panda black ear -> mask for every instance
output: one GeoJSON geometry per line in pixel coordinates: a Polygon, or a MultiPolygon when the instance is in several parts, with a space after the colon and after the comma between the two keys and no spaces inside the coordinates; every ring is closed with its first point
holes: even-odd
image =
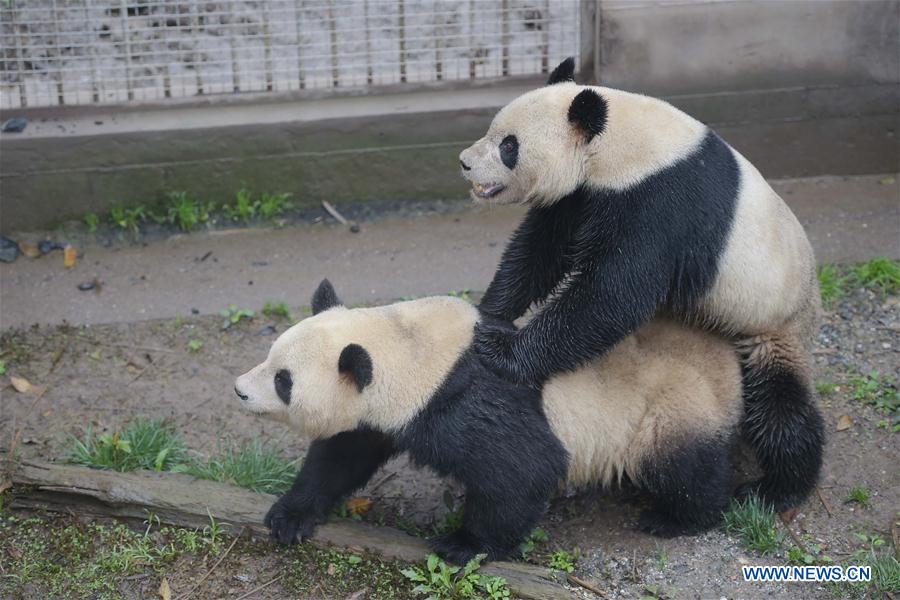
{"type": "Polygon", "coordinates": [[[568,120],[585,133],[588,142],[604,131],[607,119],[607,104],[604,98],[592,89],[584,89],[573,100],[568,111],[568,120]]]}
{"type": "Polygon", "coordinates": [[[325,310],[342,304],[330,282],[327,278],[322,280],[314,293],[311,301],[312,313],[315,315],[325,310]]]}
{"type": "Polygon", "coordinates": [[[349,344],[343,350],[339,358],[338,369],[341,374],[350,378],[355,384],[359,393],[372,382],[373,376],[373,368],[371,358],[368,352],[361,346],[357,344],[349,344]]]}
{"type": "Polygon", "coordinates": [[[546,85],[553,85],[559,83],[570,81],[574,82],[574,76],[575,64],[574,57],[567,58],[558,65],[551,74],[546,85]]]}

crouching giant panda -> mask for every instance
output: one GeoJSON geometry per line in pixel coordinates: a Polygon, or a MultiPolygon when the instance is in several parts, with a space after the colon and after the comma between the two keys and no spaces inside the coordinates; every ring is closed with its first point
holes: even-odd
{"type": "Polygon", "coordinates": [[[746,412],[745,433],[762,466],[763,478],[742,490],[757,493],[781,511],[801,502],[814,485],[821,465],[824,426],[812,397],[810,347],[814,336],[820,301],[812,249],[798,220],[752,165],[705,125],[661,100],[609,88],[577,85],[573,80],[574,61],[567,59],[553,72],[547,85],[516,98],[496,115],[485,136],[460,154],[462,173],[473,185],[472,195],[478,200],[527,204],[531,208],[510,241],[480,306],[485,314],[510,322],[536,302],[545,305],[522,330],[484,326],[478,331],[475,347],[501,376],[536,385],[549,376],[578,368],[601,355],[661,311],[731,337],[743,360],[746,412]]]}
{"type": "Polygon", "coordinates": [[[608,485],[627,478],[649,495],[653,507],[642,514],[639,525],[650,532],[669,536],[714,526],[730,498],[730,447],[742,412],[740,367],[730,344],[716,337],[667,320],[653,320],[606,354],[580,368],[551,378],[539,389],[509,382],[489,370],[472,347],[475,328],[480,322],[502,327],[462,299],[438,296],[373,308],[345,309],[326,279],[313,297],[313,316],[293,326],[275,341],[265,361],[237,379],[234,390],[247,411],[283,420],[314,439],[292,488],[274,504],[264,519],[274,538],[287,545],[309,536],[342,497],[363,486],[392,455],[407,451],[414,462],[460,481],[467,491],[462,527],[433,541],[434,550],[446,559],[461,564],[482,551],[494,560],[509,554],[535,525],[561,482],[575,486],[608,485]]]}

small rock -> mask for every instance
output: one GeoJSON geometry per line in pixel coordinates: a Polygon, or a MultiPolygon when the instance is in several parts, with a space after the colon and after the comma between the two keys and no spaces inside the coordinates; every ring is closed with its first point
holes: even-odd
{"type": "Polygon", "coordinates": [[[57,250],[63,250],[65,247],[65,245],[58,242],[53,241],[49,240],[41,240],[37,245],[38,249],[41,254],[46,254],[52,251],[57,250]]]}
{"type": "Polygon", "coordinates": [[[4,236],[0,236],[0,261],[9,263],[15,261],[19,254],[19,248],[17,243],[4,236]]]}
{"type": "Polygon", "coordinates": [[[78,284],[77,288],[81,291],[87,291],[91,290],[95,288],[96,284],[94,280],[88,281],[78,284]]]}
{"type": "Polygon", "coordinates": [[[278,330],[271,324],[264,327],[260,330],[258,335],[262,336],[266,336],[274,334],[278,330]]]}
{"type": "Polygon", "coordinates": [[[270,262],[266,261],[254,261],[250,264],[253,266],[259,267],[268,266],[270,262]]]}
{"type": "Polygon", "coordinates": [[[350,226],[350,229],[351,233],[359,233],[360,231],[360,227],[358,224],[354,223],[350,226]]]}
{"type": "Polygon", "coordinates": [[[199,309],[195,308],[191,308],[191,313],[194,315],[199,315],[200,313],[199,309]]]}
{"type": "Polygon", "coordinates": [[[5,133],[18,133],[24,131],[28,123],[27,119],[20,117],[16,117],[9,119],[3,123],[1,131],[5,133]]]}

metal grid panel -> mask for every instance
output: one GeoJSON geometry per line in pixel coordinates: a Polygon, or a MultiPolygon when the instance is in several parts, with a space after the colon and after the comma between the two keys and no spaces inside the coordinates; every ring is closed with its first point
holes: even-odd
{"type": "Polygon", "coordinates": [[[550,61],[579,53],[579,3],[575,0],[268,0],[247,2],[231,0],[12,0],[0,6],[0,108],[64,105],[114,104],[244,92],[284,92],[307,89],[354,88],[410,82],[496,78],[547,72],[550,61]]]}

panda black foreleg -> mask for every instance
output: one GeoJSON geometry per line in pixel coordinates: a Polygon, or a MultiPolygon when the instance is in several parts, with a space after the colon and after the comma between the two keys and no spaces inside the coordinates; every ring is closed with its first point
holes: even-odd
{"type": "Polygon", "coordinates": [[[663,537],[692,534],[711,528],[719,523],[730,499],[731,455],[733,435],[722,434],[705,439],[700,438],[675,449],[668,449],[665,456],[648,458],[644,460],[637,484],[651,496],[652,508],[643,512],[639,519],[638,528],[649,533],[663,537]]]}
{"type": "Polygon", "coordinates": [[[764,475],[761,479],[743,485],[735,492],[738,497],[755,494],[781,512],[801,504],[815,485],[821,468],[824,440],[824,425],[820,414],[813,401],[811,386],[800,370],[778,360],[776,352],[756,353],[765,359],[756,361],[751,358],[745,359],[743,369],[745,416],[743,427],[744,436],[754,451],[764,475]]]}
{"type": "Polygon", "coordinates": [[[266,515],[264,522],[274,538],[283,544],[290,545],[311,536],[316,525],[324,521],[336,502],[344,496],[365,485],[372,476],[395,452],[390,439],[382,433],[367,429],[358,429],[313,442],[291,489],[275,502],[266,515]]]}
{"type": "Polygon", "coordinates": [[[634,258],[624,253],[595,264],[587,265],[567,282],[565,288],[524,327],[516,332],[486,327],[476,330],[476,350],[500,377],[519,383],[537,385],[556,373],[574,370],[603,354],[652,317],[664,300],[666,289],[661,273],[650,260],[631,262],[634,258]]]}
{"type": "Polygon", "coordinates": [[[522,222],[511,237],[505,249],[497,270],[479,305],[480,309],[486,314],[505,321],[512,321],[524,314],[531,305],[546,298],[562,279],[566,270],[564,254],[574,227],[574,211],[568,207],[558,205],[551,207],[535,207],[529,210],[522,222]]]}
{"type": "Polygon", "coordinates": [[[501,497],[467,489],[462,525],[457,530],[430,540],[435,552],[444,559],[462,566],[477,554],[487,554],[486,560],[501,560],[514,551],[532,529],[536,526],[552,496],[552,492],[526,494],[521,489],[513,493],[505,492],[501,497]]]}

